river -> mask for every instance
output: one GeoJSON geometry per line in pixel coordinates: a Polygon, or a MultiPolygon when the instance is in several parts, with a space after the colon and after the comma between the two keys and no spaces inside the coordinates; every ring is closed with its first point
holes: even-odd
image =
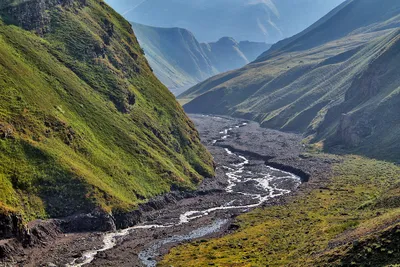
{"type": "MultiPolygon", "coordinates": [[[[95,263],[96,257],[103,252],[112,251],[110,255],[117,255],[119,244],[131,242],[137,236],[153,235],[159,238],[150,239],[148,244],[142,244],[136,247],[135,257],[141,261],[136,266],[154,267],[157,263],[157,259],[173,245],[209,236],[219,231],[225,227],[232,221],[228,215],[232,213],[239,214],[257,207],[275,198],[288,194],[297,188],[301,183],[300,177],[288,172],[271,167],[265,164],[263,159],[249,157],[241,153],[235,152],[221,145],[228,140],[237,137],[237,131],[248,126],[248,122],[217,117],[203,116],[208,120],[221,121],[218,134],[214,133],[217,128],[213,126],[213,131],[203,131],[202,138],[213,154],[217,165],[217,175],[224,176],[223,188],[224,192],[216,202],[215,195],[211,195],[212,201],[207,201],[207,195],[195,200],[181,208],[176,208],[171,211],[166,209],[162,212],[171,214],[160,214],[160,224],[153,223],[158,219],[153,216],[153,220],[124,230],[104,234],[103,245],[96,249],[83,252],[82,256],[65,265],[71,267],[77,267],[89,265],[100,266],[102,261],[111,261],[106,257],[95,263]],[[155,232],[159,232],[163,229],[169,234],[160,239],[155,232]],[[203,222],[209,222],[205,226],[203,222]]],[[[125,254],[130,254],[121,248],[125,254]]],[[[196,118],[201,121],[201,116],[196,118]]]]}

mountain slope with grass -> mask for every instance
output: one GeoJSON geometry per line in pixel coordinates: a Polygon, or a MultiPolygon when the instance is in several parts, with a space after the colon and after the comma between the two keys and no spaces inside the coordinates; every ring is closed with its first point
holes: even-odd
{"type": "Polygon", "coordinates": [[[271,46],[265,43],[248,42],[237,42],[231,38],[221,38],[218,42],[210,43],[199,43],[196,38],[190,31],[180,28],[166,28],[152,27],[136,23],[132,23],[133,28],[141,46],[144,50],[146,58],[147,58],[156,75],[174,94],[178,95],[190,87],[216,74],[241,67],[256,59],[260,55],[271,46]]]}
{"type": "Polygon", "coordinates": [[[1,216],[8,214],[20,214],[25,221],[39,218],[60,217],[78,213],[89,212],[96,208],[109,212],[130,211],[151,197],[176,189],[193,189],[205,177],[212,177],[214,172],[212,158],[200,142],[198,133],[173,96],[154,76],[133,33],[131,25],[102,1],[94,0],[21,0],[9,0],[0,4],[0,202],[1,216]]]}
{"type": "Polygon", "coordinates": [[[358,153],[383,159],[398,160],[400,154],[399,137],[396,133],[400,123],[398,108],[400,81],[399,65],[400,33],[400,2],[393,0],[382,1],[374,0],[348,0],[302,33],[276,44],[254,62],[240,69],[213,77],[195,86],[180,96],[182,102],[187,103],[184,107],[187,112],[231,115],[256,120],[266,127],[304,133],[309,141],[322,144],[327,151],[358,153]]]}

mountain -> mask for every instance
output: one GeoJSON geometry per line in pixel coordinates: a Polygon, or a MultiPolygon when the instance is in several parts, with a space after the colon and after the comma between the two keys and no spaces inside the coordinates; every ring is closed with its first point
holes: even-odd
{"type": "Polygon", "coordinates": [[[260,42],[256,42],[244,41],[238,42],[234,39],[230,37],[221,37],[217,42],[205,43],[202,44],[203,49],[206,53],[210,59],[213,64],[219,72],[224,72],[242,67],[247,64],[253,61],[263,52],[269,49],[271,45],[264,43],[260,42]]]}
{"type": "MultiPolygon", "coordinates": [[[[175,189],[192,189],[205,177],[212,177],[214,172],[212,157],[201,144],[198,133],[173,96],[154,76],[145,58],[129,23],[101,0],[23,0],[7,0],[0,3],[0,215],[2,228],[4,216],[15,214],[22,216],[25,222],[38,218],[60,217],[99,209],[114,213],[131,211],[151,197],[175,189]]],[[[9,237],[6,227],[0,233],[1,238],[9,237]]]]}
{"type": "Polygon", "coordinates": [[[146,56],[157,77],[175,94],[178,95],[190,87],[216,74],[241,67],[256,59],[260,54],[268,49],[270,45],[264,43],[248,42],[237,42],[231,38],[225,37],[214,43],[199,43],[195,37],[190,31],[180,28],[165,28],[153,27],[135,23],[132,23],[132,25],[140,44],[143,48],[146,56]]]}
{"type": "Polygon", "coordinates": [[[307,27],[345,0],[342,0],[259,0],[194,0],[190,1],[184,0],[114,0],[107,0],[108,3],[129,20],[147,25],[167,28],[178,27],[190,30],[202,42],[210,42],[218,39],[222,36],[229,36],[238,41],[243,41],[247,40],[259,42],[274,43],[284,38],[294,35],[307,27]]]}
{"type": "Polygon", "coordinates": [[[399,107],[400,95],[399,50],[400,2],[395,0],[348,0],[304,31],[293,37],[278,43],[252,63],[240,69],[213,77],[200,84],[195,86],[180,96],[183,102],[189,102],[184,107],[187,112],[220,114],[237,116],[257,120],[265,127],[304,133],[309,141],[322,144],[327,151],[359,153],[383,159],[397,160],[400,155],[399,137],[397,133],[400,127],[399,107]]]}

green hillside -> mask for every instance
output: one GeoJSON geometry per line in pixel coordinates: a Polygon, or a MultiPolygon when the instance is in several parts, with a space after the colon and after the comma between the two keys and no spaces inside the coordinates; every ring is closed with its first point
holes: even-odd
{"type": "Polygon", "coordinates": [[[70,215],[79,212],[89,212],[96,206],[108,211],[119,209],[131,210],[150,197],[169,191],[173,188],[194,188],[205,176],[212,177],[214,170],[211,156],[200,143],[198,133],[173,96],[154,76],[143,54],[129,23],[100,0],[49,0],[45,1],[33,0],[22,1],[10,0],[0,4],[0,202],[2,212],[13,212],[22,214],[26,220],[70,215]]]}
{"type": "Polygon", "coordinates": [[[254,62],[238,70],[215,76],[195,86],[180,96],[187,103],[184,107],[187,112],[231,115],[256,120],[266,127],[290,131],[306,133],[307,139],[315,143],[324,142],[326,151],[343,151],[358,153],[383,159],[398,160],[400,153],[400,136],[395,134],[400,126],[400,118],[398,108],[400,81],[399,64],[400,2],[393,0],[382,1],[374,0],[348,0],[302,33],[276,44],[254,62]]]}
{"type": "Polygon", "coordinates": [[[197,267],[210,266],[230,267],[235,266],[245,267],[266,266],[324,266],[328,267],[351,266],[398,266],[400,262],[400,186],[399,182],[400,168],[394,164],[353,156],[340,157],[323,154],[313,154],[313,157],[338,160],[332,170],[332,174],[324,173],[323,179],[318,181],[318,186],[302,188],[296,195],[288,198],[285,204],[267,206],[239,216],[235,224],[238,230],[223,237],[207,240],[203,239],[173,248],[159,265],[164,266],[186,267],[193,266],[197,267]]]}
{"type": "Polygon", "coordinates": [[[132,23],[133,28],[138,39],[145,52],[145,55],[154,71],[155,75],[176,95],[178,95],[190,87],[216,74],[241,67],[256,59],[263,52],[271,46],[265,43],[249,42],[237,42],[231,38],[221,38],[219,41],[210,43],[199,43],[196,38],[190,31],[180,28],[165,28],[153,27],[136,23],[132,23]]]}

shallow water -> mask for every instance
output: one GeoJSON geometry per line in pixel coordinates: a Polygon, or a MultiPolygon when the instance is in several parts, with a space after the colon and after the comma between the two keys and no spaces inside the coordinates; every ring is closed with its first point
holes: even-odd
{"type": "MultiPolygon", "coordinates": [[[[228,194],[238,194],[245,197],[247,205],[234,205],[235,201],[230,201],[219,206],[203,210],[191,210],[180,214],[178,222],[161,225],[142,225],[133,227],[116,232],[105,234],[103,241],[104,245],[100,249],[85,252],[82,257],[71,262],[67,267],[78,267],[86,265],[93,261],[98,253],[104,251],[111,249],[117,245],[117,240],[132,233],[138,229],[167,228],[189,223],[193,220],[206,216],[214,212],[224,210],[241,210],[246,211],[252,208],[258,207],[270,199],[287,194],[291,192],[288,188],[296,188],[301,182],[301,178],[291,173],[266,166],[260,171],[252,171],[249,165],[250,160],[243,156],[233,152],[225,148],[226,154],[232,162],[229,166],[222,166],[228,179],[228,184],[225,190],[228,194]]],[[[138,255],[144,266],[152,267],[156,266],[156,258],[159,253],[159,249],[164,245],[179,242],[188,241],[206,236],[219,231],[222,226],[227,223],[227,220],[217,220],[207,226],[199,228],[185,235],[176,235],[153,243],[138,255]]],[[[228,128],[220,132],[220,139],[211,141],[213,145],[217,145],[218,141],[227,139],[234,128],[244,127],[248,123],[241,123],[228,128]]]]}

